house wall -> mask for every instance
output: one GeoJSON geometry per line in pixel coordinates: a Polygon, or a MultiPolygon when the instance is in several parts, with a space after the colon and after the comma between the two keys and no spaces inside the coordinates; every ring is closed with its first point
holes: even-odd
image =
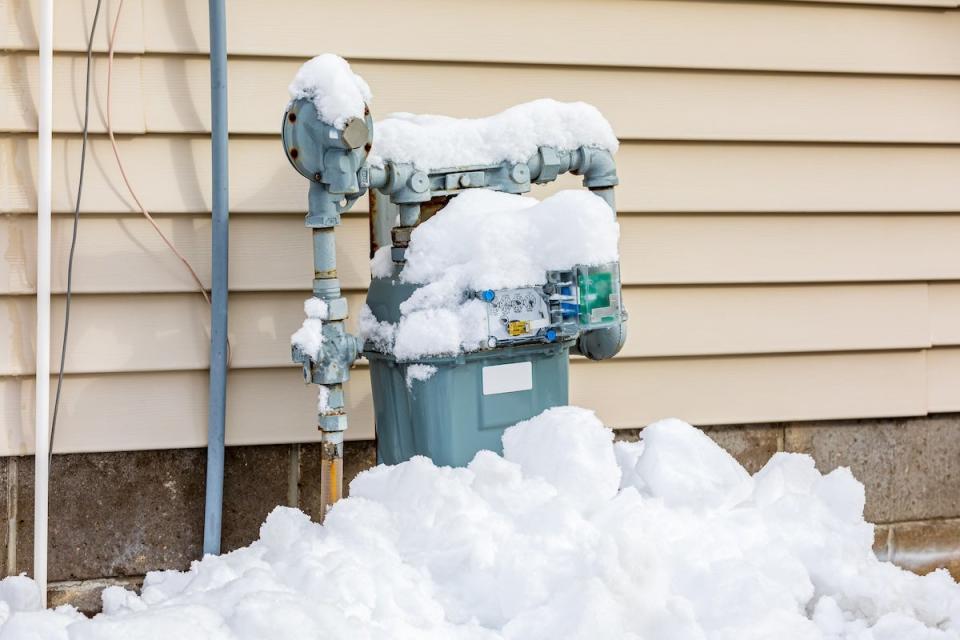
{"type": "MultiPolygon", "coordinates": [[[[801,443],[833,463],[844,462],[844,445],[822,434],[851,424],[825,421],[875,418],[873,425],[940,424],[926,415],[960,410],[960,117],[960,10],[952,0],[726,2],[674,0],[488,0],[483,7],[430,0],[349,2],[232,0],[228,4],[231,208],[230,334],[233,356],[228,386],[228,443],[264,452],[317,441],[314,392],[289,362],[289,334],[299,325],[312,274],[310,234],[302,227],[307,185],[285,160],[277,135],[288,83],[303,60],[324,50],[344,54],[374,88],[373,115],[402,110],[477,117],[538,96],[593,102],[610,119],[619,137],[621,255],[631,335],[622,355],[607,363],[571,362],[572,402],[596,409],[608,425],[630,430],[669,414],[703,425],[810,424],[817,436],[801,443]]],[[[139,214],[120,179],[105,132],[106,30],[102,22],[97,37],[89,154],[81,217],[70,346],[56,452],[103,456],[103,452],[197,448],[205,443],[208,312],[186,272],[139,214]]],[[[210,158],[206,4],[181,0],[126,0],[114,66],[113,114],[127,174],[162,228],[209,282],[210,158]]],[[[0,0],[0,271],[0,455],[27,456],[33,443],[37,2],[0,0]]],[[[79,160],[85,45],[95,0],[55,2],[53,354],[59,354],[67,253],[79,160]]],[[[366,199],[338,228],[340,275],[356,310],[368,285],[366,199]]],[[[352,440],[368,441],[373,435],[369,377],[361,362],[347,388],[352,440]]],[[[889,517],[896,522],[960,516],[957,504],[889,517]]],[[[897,480],[938,488],[934,475],[897,480]]],[[[956,439],[955,420],[936,433],[956,439]]],[[[116,14],[117,0],[103,0],[107,16],[116,14]]],[[[883,427],[893,440],[909,430],[883,427]]],[[[569,178],[541,193],[577,184],[569,178]]]]}

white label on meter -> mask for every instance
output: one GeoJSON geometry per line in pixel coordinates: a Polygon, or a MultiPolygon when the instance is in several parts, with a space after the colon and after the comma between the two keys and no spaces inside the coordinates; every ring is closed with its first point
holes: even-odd
{"type": "Polygon", "coordinates": [[[484,367],[482,373],[483,395],[491,395],[519,391],[529,390],[533,388],[532,377],[532,362],[519,362],[508,364],[484,367]]]}

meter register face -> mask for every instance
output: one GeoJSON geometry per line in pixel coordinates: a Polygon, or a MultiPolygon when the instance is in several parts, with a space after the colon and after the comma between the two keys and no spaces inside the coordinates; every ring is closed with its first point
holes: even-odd
{"type": "Polygon", "coordinates": [[[535,338],[550,325],[550,310],[542,290],[535,288],[520,288],[495,291],[493,300],[487,301],[488,334],[498,342],[524,341],[535,338]]]}

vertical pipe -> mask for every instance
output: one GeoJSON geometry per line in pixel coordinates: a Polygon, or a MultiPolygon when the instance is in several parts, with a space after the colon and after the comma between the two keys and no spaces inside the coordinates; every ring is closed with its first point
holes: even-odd
{"type": "Polygon", "coordinates": [[[604,187],[602,188],[595,188],[591,189],[591,192],[600,197],[606,202],[616,215],[616,209],[614,187],[604,187]]]}
{"type": "MultiPolygon", "coordinates": [[[[342,475],[343,433],[341,429],[340,416],[344,413],[342,384],[326,384],[325,386],[329,404],[324,411],[318,414],[319,427],[322,433],[320,482],[321,488],[321,506],[319,518],[322,523],[328,509],[342,496],[342,475]]],[[[312,227],[314,268],[313,292],[315,296],[328,302],[342,297],[336,265],[335,227],[312,227]]],[[[329,323],[342,323],[343,319],[333,319],[329,323]]]]}
{"type": "Polygon", "coordinates": [[[35,461],[34,552],[34,577],[39,586],[43,607],[47,600],[47,575],[49,455],[50,309],[51,192],[52,116],[53,85],[52,80],[53,48],[53,0],[42,0],[40,10],[39,38],[40,76],[38,134],[37,203],[37,275],[36,324],[35,461]]]}
{"type": "Polygon", "coordinates": [[[224,0],[209,0],[211,104],[212,122],[212,264],[211,331],[208,433],[203,554],[219,554],[221,545],[224,461],[226,382],[228,348],[227,344],[228,248],[229,229],[228,188],[227,66],[224,0]]]}
{"type": "Polygon", "coordinates": [[[320,473],[321,487],[321,506],[319,518],[322,523],[328,511],[342,496],[343,470],[343,432],[336,432],[324,431],[321,443],[321,469],[320,473]]]}

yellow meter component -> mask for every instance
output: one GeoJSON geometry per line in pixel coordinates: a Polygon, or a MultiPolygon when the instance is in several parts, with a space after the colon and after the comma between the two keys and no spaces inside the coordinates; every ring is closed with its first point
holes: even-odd
{"type": "Polygon", "coordinates": [[[529,332],[529,321],[514,320],[509,322],[507,328],[508,334],[512,337],[520,336],[529,332]]]}

